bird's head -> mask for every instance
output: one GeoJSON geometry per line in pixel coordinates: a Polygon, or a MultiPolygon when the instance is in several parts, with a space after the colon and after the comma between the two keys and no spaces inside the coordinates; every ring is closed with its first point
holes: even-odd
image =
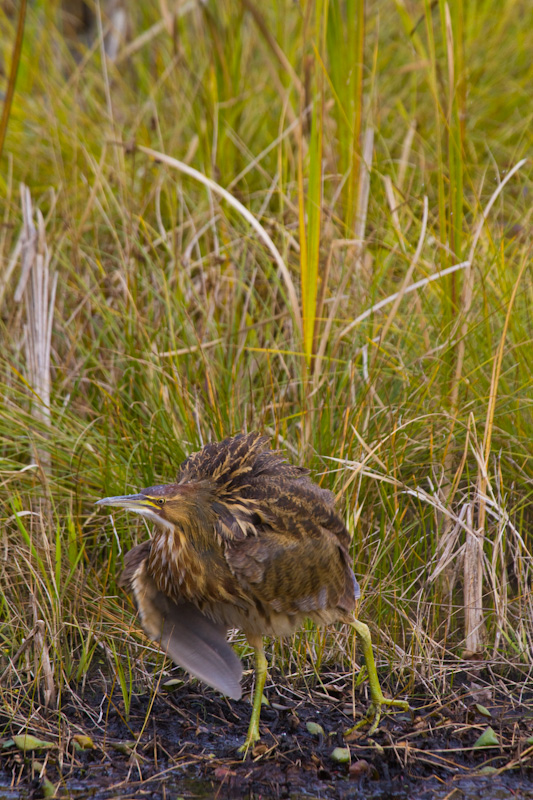
{"type": "Polygon", "coordinates": [[[207,487],[197,484],[175,484],[153,486],[142,490],[137,494],[109,497],[98,500],[97,505],[117,507],[140,514],[155,522],[159,527],[174,530],[176,526],[181,528],[190,524],[194,520],[197,524],[201,518],[209,514],[210,507],[207,487]]]}

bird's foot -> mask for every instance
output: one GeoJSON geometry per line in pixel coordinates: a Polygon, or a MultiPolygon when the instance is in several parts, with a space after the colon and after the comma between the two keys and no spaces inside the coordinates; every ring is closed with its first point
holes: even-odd
{"type": "Polygon", "coordinates": [[[409,704],[405,701],[401,700],[385,698],[381,691],[379,696],[374,696],[365,717],[350,729],[344,733],[345,737],[369,723],[371,723],[371,727],[368,731],[367,736],[372,736],[377,729],[381,718],[381,709],[383,705],[396,707],[406,712],[410,710],[409,704]]]}
{"type": "Polygon", "coordinates": [[[242,753],[245,759],[249,749],[254,747],[254,746],[260,739],[259,724],[257,719],[256,723],[252,718],[250,724],[246,738],[244,743],[238,750],[239,753],[242,753]]]}
{"type": "Polygon", "coordinates": [[[397,707],[405,711],[410,711],[408,703],[403,700],[389,699],[384,696],[379,682],[372,650],[372,643],[370,633],[368,626],[358,620],[354,620],[353,625],[362,642],[364,656],[367,667],[368,677],[370,688],[371,704],[368,710],[366,717],[345,733],[345,736],[349,734],[370,722],[371,726],[367,735],[372,736],[378,727],[381,716],[381,712],[382,706],[388,706],[397,707]]]}

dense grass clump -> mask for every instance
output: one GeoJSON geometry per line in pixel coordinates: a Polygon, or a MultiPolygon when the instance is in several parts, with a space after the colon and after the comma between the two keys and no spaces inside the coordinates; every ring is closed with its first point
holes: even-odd
{"type": "MultiPolygon", "coordinates": [[[[207,441],[252,428],[270,433],[274,444],[335,492],[353,536],[354,567],[364,590],[359,614],[376,630],[380,662],[394,665],[393,691],[432,676],[430,687],[437,692],[464,656],[481,654],[503,674],[508,664],[524,669],[533,657],[532,546],[533,438],[531,216],[531,103],[533,33],[516,2],[340,2],[255,2],[186,3],[166,17],[157,4],[129,3],[126,35],[113,58],[105,53],[115,35],[104,9],[86,36],[67,36],[63,5],[37,2],[28,7],[16,87],[0,164],[0,381],[0,471],[2,498],[0,627],[3,695],[14,719],[39,698],[51,706],[97,671],[121,687],[125,699],[153,668],[155,648],[139,649],[131,609],[118,598],[116,582],[124,550],[149,534],[142,521],[95,512],[94,499],[173,479],[179,461],[207,441]]],[[[344,631],[307,631],[275,649],[276,663],[293,676],[335,661],[352,669],[351,641],[344,631]]],[[[0,24],[5,93],[18,21],[6,3],[0,24]]]]}

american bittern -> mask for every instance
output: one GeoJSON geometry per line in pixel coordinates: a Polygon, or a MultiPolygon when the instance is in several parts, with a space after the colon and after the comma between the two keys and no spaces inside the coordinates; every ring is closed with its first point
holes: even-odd
{"type": "Polygon", "coordinates": [[[262,637],[292,634],[307,617],[324,624],[340,620],[351,623],[361,638],[370,682],[372,726],[369,735],[377,729],[383,704],[408,709],[406,701],[385,699],[378,680],[368,627],[354,618],[354,607],[359,591],[348,553],[350,535],[334,508],[334,496],[311,481],[306,469],[287,463],[283,457],[267,448],[268,439],[255,432],[209,444],[183,462],[175,484],[148,487],[138,494],[101,499],[97,504],[116,506],[144,515],[157,524],[152,538],[127,552],[120,584],[133,594],[142,626],[150,638],[159,642],[170,657],[193,675],[232,698],[240,699],[241,662],[225,637],[229,628],[241,628],[256,653],[256,677],[253,709],[244,750],[260,738],[259,720],[267,667],[262,637]]]}

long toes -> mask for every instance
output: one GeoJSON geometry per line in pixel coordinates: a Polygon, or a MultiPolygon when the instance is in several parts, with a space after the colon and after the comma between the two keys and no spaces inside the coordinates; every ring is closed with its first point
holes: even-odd
{"type": "Polygon", "coordinates": [[[374,699],[371,705],[370,705],[364,718],[343,734],[346,736],[368,724],[371,724],[367,734],[368,738],[373,735],[378,728],[382,713],[382,706],[393,706],[399,708],[403,711],[410,711],[409,705],[406,701],[386,698],[385,697],[378,699],[374,699]]]}
{"type": "Polygon", "coordinates": [[[245,758],[249,749],[254,747],[255,744],[260,740],[260,736],[258,732],[254,731],[253,732],[249,732],[247,736],[243,745],[239,747],[237,752],[244,754],[245,758]]]}
{"type": "Polygon", "coordinates": [[[358,722],[344,733],[344,736],[348,736],[353,732],[362,728],[370,723],[374,724],[377,715],[379,719],[380,713],[377,706],[372,703],[368,708],[366,713],[364,717],[358,722]]]}
{"type": "Polygon", "coordinates": [[[375,704],[374,707],[374,712],[372,725],[368,731],[367,736],[370,737],[375,733],[378,727],[381,717],[381,704],[375,704]]]}
{"type": "Polygon", "coordinates": [[[393,706],[399,708],[404,711],[409,711],[410,709],[408,702],[403,700],[395,699],[390,699],[384,698],[381,702],[382,706],[383,705],[393,706]]]}

